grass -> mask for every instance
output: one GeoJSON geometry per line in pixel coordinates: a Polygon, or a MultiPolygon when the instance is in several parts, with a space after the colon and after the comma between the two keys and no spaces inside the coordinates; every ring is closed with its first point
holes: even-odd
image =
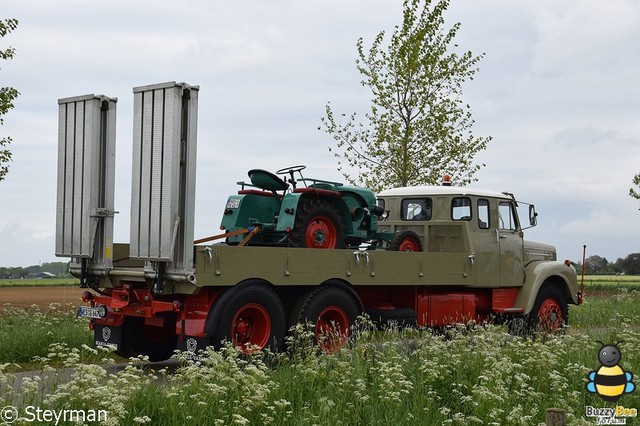
{"type": "MultiPolygon", "coordinates": [[[[37,381],[29,382],[23,390],[0,395],[0,406],[11,405],[22,407],[37,400],[43,409],[108,409],[111,424],[226,424],[324,425],[449,424],[456,425],[491,424],[527,425],[543,423],[545,408],[558,407],[566,410],[570,424],[595,424],[595,418],[585,418],[585,406],[613,407],[585,390],[588,373],[598,368],[598,341],[621,342],[623,368],[638,375],[640,371],[640,292],[622,290],[607,298],[586,297],[584,305],[570,309],[570,327],[565,333],[519,338],[507,334],[504,326],[459,327],[440,334],[426,330],[390,329],[382,332],[374,331],[366,321],[358,328],[358,341],[334,355],[319,355],[308,343],[309,333],[300,327],[288,343],[296,349],[286,354],[263,353],[252,357],[243,356],[231,347],[204,353],[201,360],[194,362],[181,355],[182,365],[176,372],[146,372],[134,365],[107,377],[104,367],[95,364],[109,360],[109,355],[88,347],[86,324],[58,311],[22,313],[23,319],[13,318],[13,334],[29,326],[40,331],[41,335],[9,340],[21,357],[43,369],[53,365],[77,365],[76,373],[68,383],[59,384],[42,396],[37,381]],[[38,349],[27,356],[29,339],[36,340],[38,349]],[[59,328],[81,336],[77,342],[59,328]],[[163,386],[151,386],[160,379],[163,386]]],[[[0,360],[0,384],[11,382],[12,376],[6,363],[17,362],[11,355],[0,360]]],[[[619,403],[629,408],[640,408],[640,399],[634,395],[622,397],[619,403]]],[[[0,322],[0,333],[8,326],[0,322]]],[[[0,347],[6,348],[5,341],[0,340],[0,347]]]]}
{"type": "Polygon", "coordinates": [[[73,278],[59,278],[37,279],[0,279],[0,287],[25,287],[48,286],[79,286],[79,279],[71,277],[73,278]]]}
{"type": "MultiPolygon", "coordinates": [[[[35,307],[27,309],[4,306],[0,318],[0,364],[7,363],[14,364],[11,369],[23,369],[31,367],[36,367],[46,364],[57,366],[67,364],[67,359],[58,359],[49,355],[58,350],[69,348],[79,349],[92,344],[92,336],[86,320],[76,318],[73,311],[64,311],[56,304],[52,304],[45,310],[35,307]]],[[[92,362],[92,358],[86,361],[92,362]]]]}

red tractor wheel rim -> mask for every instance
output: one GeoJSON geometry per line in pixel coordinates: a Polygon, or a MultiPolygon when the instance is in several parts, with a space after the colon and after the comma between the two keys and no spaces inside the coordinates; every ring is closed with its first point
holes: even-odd
{"type": "Polygon", "coordinates": [[[233,319],[231,326],[231,334],[233,344],[241,349],[244,354],[251,354],[265,347],[269,339],[271,332],[271,321],[269,313],[262,305],[253,303],[242,306],[237,312],[233,319]]]}
{"type": "Polygon", "coordinates": [[[540,308],[538,317],[539,321],[539,325],[542,330],[549,331],[554,331],[560,329],[563,323],[563,318],[562,309],[559,303],[554,298],[546,298],[543,302],[540,308]]]}
{"type": "Polygon", "coordinates": [[[404,239],[403,239],[399,245],[398,250],[399,251],[405,251],[418,252],[419,250],[419,246],[416,240],[414,239],[409,237],[404,239]]]}
{"type": "Polygon", "coordinates": [[[320,215],[314,217],[310,220],[306,229],[305,236],[306,247],[311,248],[319,248],[332,249],[337,246],[337,229],[332,220],[325,216],[320,215]]]}
{"type": "Polygon", "coordinates": [[[347,340],[349,335],[349,319],[344,310],[337,306],[328,306],[319,315],[315,325],[315,335],[319,348],[326,353],[334,353],[340,350],[347,340]]]}

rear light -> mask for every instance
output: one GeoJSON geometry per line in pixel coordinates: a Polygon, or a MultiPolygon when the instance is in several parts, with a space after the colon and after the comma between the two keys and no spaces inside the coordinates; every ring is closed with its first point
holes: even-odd
{"type": "Polygon", "coordinates": [[[82,293],[82,299],[84,303],[87,303],[91,301],[93,297],[92,293],[88,292],[90,291],[86,291],[82,293]]]}
{"type": "Polygon", "coordinates": [[[94,323],[95,322],[91,321],[89,323],[89,330],[93,331],[94,329],[94,323]]]}

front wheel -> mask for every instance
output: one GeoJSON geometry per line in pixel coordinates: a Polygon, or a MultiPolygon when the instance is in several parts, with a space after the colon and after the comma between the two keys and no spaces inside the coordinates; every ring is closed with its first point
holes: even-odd
{"type": "Polygon", "coordinates": [[[404,229],[396,233],[390,243],[390,250],[395,251],[404,251],[419,252],[423,251],[423,246],[420,238],[418,234],[413,231],[408,229],[404,229]]]}
{"type": "Polygon", "coordinates": [[[509,329],[512,334],[522,335],[537,331],[548,332],[556,332],[568,324],[568,307],[566,299],[559,288],[551,284],[545,284],[540,289],[536,298],[533,308],[530,313],[523,317],[515,318],[511,321],[509,329]]]}

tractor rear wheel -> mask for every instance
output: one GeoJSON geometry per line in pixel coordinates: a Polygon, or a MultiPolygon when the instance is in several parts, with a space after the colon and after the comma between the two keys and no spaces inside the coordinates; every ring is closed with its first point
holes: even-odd
{"type": "Polygon", "coordinates": [[[311,199],[301,202],[297,212],[294,227],[289,236],[289,242],[292,247],[299,247],[329,249],[344,248],[345,240],[345,232],[343,219],[333,205],[325,200],[319,199],[311,199]]]}
{"type": "Polygon", "coordinates": [[[421,240],[418,234],[414,231],[407,229],[396,232],[396,233],[390,243],[390,250],[395,251],[404,251],[419,252],[423,251],[423,248],[421,240]]]}

